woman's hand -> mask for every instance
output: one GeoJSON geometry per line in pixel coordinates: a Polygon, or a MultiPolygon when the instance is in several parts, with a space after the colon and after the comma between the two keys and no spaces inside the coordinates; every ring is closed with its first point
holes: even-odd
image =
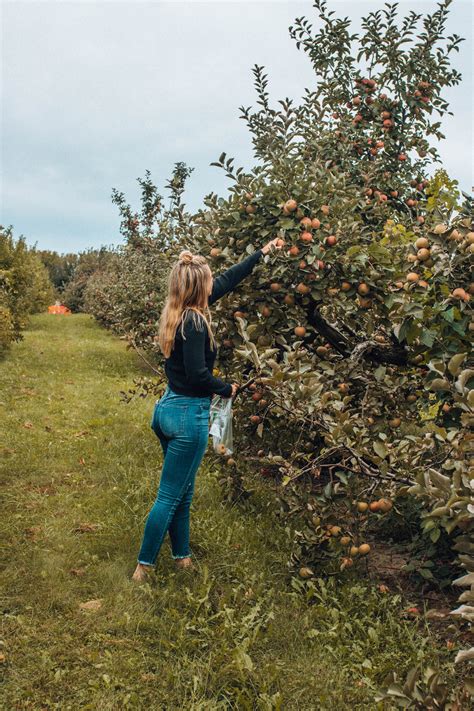
{"type": "Polygon", "coordinates": [[[268,254],[268,253],[274,249],[280,250],[285,242],[280,238],[275,238],[269,242],[262,247],[261,250],[264,255],[268,254]]]}
{"type": "Polygon", "coordinates": [[[238,383],[232,383],[231,385],[232,391],[231,389],[231,394],[227,397],[230,399],[236,398],[235,397],[235,396],[239,387],[240,387],[238,383]]]}

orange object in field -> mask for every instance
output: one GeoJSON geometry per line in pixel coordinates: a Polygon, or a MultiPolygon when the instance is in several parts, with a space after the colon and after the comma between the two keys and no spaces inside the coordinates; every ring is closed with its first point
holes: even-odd
{"type": "Polygon", "coordinates": [[[58,301],[55,304],[48,307],[48,313],[57,314],[71,314],[71,312],[69,308],[63,305],[58,301]]]}

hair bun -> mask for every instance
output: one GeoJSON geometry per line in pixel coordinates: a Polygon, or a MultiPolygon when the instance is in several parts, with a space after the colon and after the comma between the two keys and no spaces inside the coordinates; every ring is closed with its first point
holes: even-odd
{"type": "Polygon", "coordinates": [[[181,263],[188,264],[192,262],[193,260],[193,254],[188,250],[183,250],[179,255],[179,262],[181,263]]]}

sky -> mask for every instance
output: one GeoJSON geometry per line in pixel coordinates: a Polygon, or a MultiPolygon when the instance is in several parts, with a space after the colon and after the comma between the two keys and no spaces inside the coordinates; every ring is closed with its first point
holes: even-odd
{"type": "MultiPolygon", "coordinates": [[[[211,192],[224,195],[231,184],[223,170],[209,165],[224,151],[247,171],[256,163],[246,122],[240,118],[240,106],[257,108],[252,66],[264,65],[272,106],[288,96],[298,103],[306,88],[314,89],[316,80],[306,53],[298,50],[287,29],[301,15],[317,26],[318,18],[312,0],[282,2],[275,0],[246,2],[219,0],[215,2],[83,0],[0,0],[1,47],[0,103],[0,224],[13,226],[14,236],[24,235],[29,245],[65,252],[121,243],[118,211],[111,201],[112,187],[124,192],[133,209],[139,209],[139,187],[137,180],[148,168],[163,197],[168,195],[164,187],[176,162],[182,161],[194,169],[187,183],[184,201],[191,212],[203,206],[203,197],[211,192]]],[[[463,74],[463,82],[445,92],[454,116],[445,116],[442,127],[447,139],[437,145],[445,168],[467,193],[473,186],[473,48],[471,0],[454,0],[446,30],[466,38],[453,60],[455,68],[463,74]]],[[[353,30],[358,31],[361,16],[384,5],[382,0],[327,0],[337,15],[354,19],[353,30]]],[[[436,9],[436,1],[400,0],[400,16],[412,9],[426,13],[436,9]]]]}

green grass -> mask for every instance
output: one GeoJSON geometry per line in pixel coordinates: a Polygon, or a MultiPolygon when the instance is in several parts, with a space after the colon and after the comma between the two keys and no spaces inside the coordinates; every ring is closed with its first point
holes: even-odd
{"type": "Polygon", "coordinates": [[[5,709],[167,709],[205,710],[224,709],[375,709],[374,691],[391,668],[401,673],[417,662],[438,665],[449,674],[448,662],[428,630],[400,618],[401,599],[375,591],[361,581],[291,581],[285,570],[291,539],[275,518],[270,497],[261,492],[238,507],[224,503],[217,481],[218,475],[207,454],[198,474],[191,518],[191,544],[198,567],[197,574],[174,570],[168,538],[159,553],[156,580],[141,587],[131,581],[145,521],[158,487],[161,457],[159,443],[149,426],[153,403],[151,399],[122,403],[118,394],[143,373],[139,360],[120,340],[99,328],[89,315],[63,316],[35,315],[23,341],[15,345],[0,367],[0,404],[3,506],[2,535],[7,544],[2,576],[3,704],[5,709]],[[99,610],[82,610],[79,604],[96,598],[103,602],[99,610]],[[82,534],[74,529],[85,522],[97,526],[82,534]]]}

